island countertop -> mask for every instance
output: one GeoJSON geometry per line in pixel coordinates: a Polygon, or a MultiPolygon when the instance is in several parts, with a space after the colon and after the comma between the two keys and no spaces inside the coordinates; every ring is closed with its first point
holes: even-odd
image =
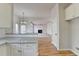
{"type": "Polygon", "coordinates": [[[3,38],[0,38],[0,45],[7,43],[37,43],[37,37],[7,37],[3,38]]]}

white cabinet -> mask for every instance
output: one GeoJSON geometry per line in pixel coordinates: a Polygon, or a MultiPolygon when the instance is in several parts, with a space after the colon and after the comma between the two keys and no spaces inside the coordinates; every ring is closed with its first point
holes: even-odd
{"type": "Polygon", "coordinates": [[[74,6],[74,17],[79,17],[79,3],[74,3],[73,6],[74,4],[73,8],[74,6]]]}
{"type": "Polygon", "coordinates": [[[7,3],[3,3],[1,4],[0,5],[0,27],[11,27],[12,14],[12,5],[7,3]]]}
{"type": "Polygon", "coordinates": [[[8,55],[11,56],[36,56],[37,54],[37,45],[35,44],[9,44],[8,47],[8,55]]]}
{"type": "Polygon", "coordinates": [[[21,52],[20,45],[16,44],[8,44],[7,47],[7,51],[8,51],[7,55],[12,56],[21,56],[21,52]]]}
{"type": "Polygon", "coordinates": [[[0,48],[0,56],[20,56],[21,52],[20,54],[19,50],[20,52],[19,48],[18,48],[15,46],[9,44],[5,44],[5,43],[1,45],[0,48]]]}
{"type": "Polygon", "coordinates": [[[79,17],[79,3],[74,3],[72,4],[65,9],[65,20],[71,20],[75,18],[79,17]]]}
{"type": "Polygon", "coordinates": [[[22,47],[22,55],[25,56],[37,56],[37,45],[35,44],[22,44],[21,49],[22,47]]]}
{"type": "Polygon", "coordinates": [[[71,5],[66,8],[65,11],[65,20],[69,20],[73,18],[74,18],[74,8],[72,3],[71,5]]]}
{"type": "Polygon", "coordinates": [[[0,47],[0,56],[6,56],[7,54],[7,48],[5,44],[2,44],[0,47]]]}

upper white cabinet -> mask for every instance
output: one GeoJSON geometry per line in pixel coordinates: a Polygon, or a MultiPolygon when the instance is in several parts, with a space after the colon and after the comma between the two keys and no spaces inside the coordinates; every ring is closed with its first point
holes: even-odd
{"type": "Polygon", "coordinates": [[[79,4],[78,3],[74,3],[72,4],[65,9],[65,20],[72,20],[74,18],[79,17],[79,4]]]}
{"type": "Polygon", "coordinates": [[[74,6],[74,17],[79,17],[79,3],[75,3],[73,4],[74,6]]]}
{"type": "Polygon", "coordinates": [[[0,27],[7,27],[7,28],[11,27],[12,14],[12,5],[7,3],[1,3],[0,6],[0,27]]]}
{"type": "Polygon", "coordinates": [[[72,3],[71,5],[66,8],[65,11],[65,20],[69,20],[73,18],[74,16],[74,8],[72,3]]]}

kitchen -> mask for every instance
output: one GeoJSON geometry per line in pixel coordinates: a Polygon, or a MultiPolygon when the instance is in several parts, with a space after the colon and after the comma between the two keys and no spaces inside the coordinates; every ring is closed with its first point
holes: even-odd
{"type": "MultiPolygon", "coordinates": [[[[4,4],[0,4],[0,56],[34,56],[38,55],[38,38],[41,37],[48,37],[49,35],[47,33],[47,28],[46,30],[47,26],[47,22],[49,22],[44,20],[45,19],[49,19],[47,18],[41,17],[41,14],[38,14],[37,16],[37,12],[35,16],[33,12],[33,16],[32,13],[30,11],[28,12],[28,10],[27,10],[28,8],[29,9],[28,6],[30,6],[30,4],[13,4],[9,3],[10,4],[6,3],[2,3],[4,4]],[[26,10],[26,8],[23,6],[28,5],[26,6],[27,8],[26,10]],[[38,21],[41,20],[43,21],[38,21]],[[26,14],[28,13],[28,15],[26,14]]],[[[50,3],[49,5],[51,5],[50,3]]]]}

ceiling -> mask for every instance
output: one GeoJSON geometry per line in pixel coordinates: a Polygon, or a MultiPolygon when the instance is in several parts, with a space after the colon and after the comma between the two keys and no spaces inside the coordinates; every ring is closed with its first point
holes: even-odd
{"type": "MultiPolygon", "coordinates": [[[[40,23],[44,24],[45,23],[49,22],[50,14],[51,16],[51,11],[55,4],[56,3],[14,3],[14,15],[19,17],[22,18],[23,16],[23,11],[24,13],[24,17],[29,20],[33,20],[32,21],[37,24],[40,23]],[[40,20],[40,21],[39,22],[39,20],[40,20]],[[44,21],[43,22],[43,20],[44,20],[44,21]]],[[[61,4],[59,5],[62,5],[64,8],[67,7],[68,4],[63,4],[65,3],[61,4]]]]}
{"type": "Polygon", "coordinates": [[[24,16],[27,17],[49,17],[50,15],[50,11],[53,7],[55,4],[56,3],[15,3],[14,6],[14,13],[18,16],[22,17],[23,15],[22,13],[24,12],[24,16]]]}

